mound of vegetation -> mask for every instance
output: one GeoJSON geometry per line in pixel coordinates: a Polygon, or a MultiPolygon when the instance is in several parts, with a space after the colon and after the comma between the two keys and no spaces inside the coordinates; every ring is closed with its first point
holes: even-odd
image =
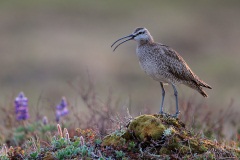
{"type": "Polygon", "coordinates": [[[218,143],[196,135],[190,131],[185,128],[185,124],[178,119],[173,118],[167,115],[142,115],[137,117],[130,122],[127,129],[119,132],[115,132],[107,136],[103,139],[102,146],[111,146],[112,152],[115,152],[116,149],[123,152],[124,157],[131,157],[131,159],[157,159],[161,158],[166,159],[211,159],[240,158],[240,150],[235,148],[223,145],[218,143]]]}

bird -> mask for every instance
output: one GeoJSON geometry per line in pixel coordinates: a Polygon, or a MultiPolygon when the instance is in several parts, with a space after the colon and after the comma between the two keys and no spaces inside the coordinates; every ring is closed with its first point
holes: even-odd
{"type": "Polygon", "coordinates": [[[204,88],[212,89],[212,87],[199,78],[190,68],[185,61],[180,55],[177,51],[166,45],[159,43],[155,42],[149,31],[143,27],[137,27],[130,35],[120,38],[113,43],[110,47],[114,47],[113,52],[122,44],[128,41],[133,40],[137,42],[136,54],[138,58],[141,67],[147,75],[148,75],[153,79],[159,82],[161,87],[162,93],[162,99],[160,105],[160,109],[159,114],[166,115],[170,115],[163,111],[164,100],[165,96],[165,92],[164,85],[168,84],[172,86],[174,93],[176,105],[176,113],[170,116],[177,118],[180,113],[178,103],[178,92],[176,86],[179,84],[183,84],[197,91],[204,97],[209,97],[203,89],[204,88]]]}

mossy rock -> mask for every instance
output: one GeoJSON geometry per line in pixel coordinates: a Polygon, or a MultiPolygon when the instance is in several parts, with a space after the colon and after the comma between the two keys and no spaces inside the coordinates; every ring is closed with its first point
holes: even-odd
{"type": "Polygon", "coordinates": [[[142,115],[140,116],[135,118],[130,124],[128,128],[131,133],[132,131],[134,135],[141,140],[144,141],[151,139],[156,140],[161,138],[163,134],[164,130],[166,130],[166,126],[163,125],[161,119],[158,118],[154,116],[150,115],[142,115]]]}
{"type": "Polygon", "coordinates": [[[129,123],[128,128],[124,131],[120,132],[121,134],[117,133],[113,133],[107,136],[103,139],[102,146],[114,146],[120,148],[132,140],[136,144],[143,144],[139,150],[143,155],[145,147],[148,151],[154,145],[153,153],[152,154],[161,156],[162,155],[172,155],[177,154],[184,159],[185,158],[189,157],[193,158],[192,155],[198,155],[198,158],[203,159],[218,159],[217,155],[219,154],[223,157],[239,157],[240,153],[240,150],[226,147],[225,148],[221,145],[214,142],[210,140],[201,138],[201,137],[191,134],[190,131],[185,128],[185,124],[178,119],[172,117],[167,115],[142,115],[135,118],[129,123]]]}

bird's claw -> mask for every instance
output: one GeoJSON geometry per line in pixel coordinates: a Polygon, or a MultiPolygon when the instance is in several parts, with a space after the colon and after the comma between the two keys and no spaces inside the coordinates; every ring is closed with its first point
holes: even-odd
{"type": "Polygon", "coordinates": [[[180,111],[176,112],[177,113],[173,115],[163,112],[163,111],[158,113],[161,115],[175,118],[178,118],[178,116],[180,113],[180,111]]]}
{"type": "Polygon", "coordinates": [[[172,115],[172,117],[177,118],[178,118],[178,116],[180,113],[180,111],[177,111],[176,114],[172,115]]]}

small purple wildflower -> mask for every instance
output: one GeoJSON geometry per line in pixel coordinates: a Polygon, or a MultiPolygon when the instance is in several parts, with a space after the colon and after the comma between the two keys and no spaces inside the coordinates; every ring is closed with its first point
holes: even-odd
{"type": "Polygon", "coordinates": [[[25,96],[23,92],[20,92],[16,98],[15,99],[15,108],[16,118],[18,121],[23,120],[25,120],[29,118],[30,116],[29,117],[28,104],[28,98],[26,97],[25,96]]]}
{"type": "Polygon", "coordinates": [[[68,106],[67,101],[65,97],[62,97],[62,99],[59,105],[56,106],[56,121],[59,122],[60,121],[60,117],[67,115],[69,112],[68,107],[67,109],[68,106]]]}

